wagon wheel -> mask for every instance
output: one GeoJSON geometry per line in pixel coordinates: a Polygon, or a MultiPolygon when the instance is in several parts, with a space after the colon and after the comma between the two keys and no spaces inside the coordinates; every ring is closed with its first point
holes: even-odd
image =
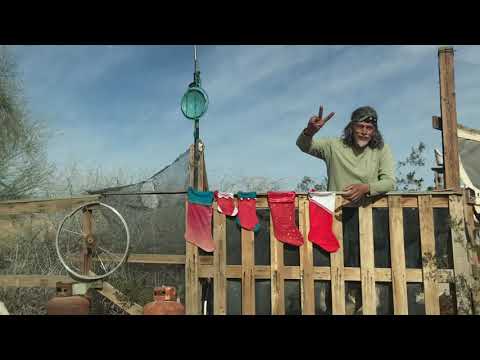
{"type": "Polygon", "coordinates": [[[68,272],[74,279],[90,281],[99,280],[110,275],[115,271],[125,262],[128,255],[130,240],[129,230],[126,222],[122,216],[115,208],[100,202],[91,202],[80,206],[65,217],[58,228],[56,238],[56,249],[59,260],[68,272]]]}

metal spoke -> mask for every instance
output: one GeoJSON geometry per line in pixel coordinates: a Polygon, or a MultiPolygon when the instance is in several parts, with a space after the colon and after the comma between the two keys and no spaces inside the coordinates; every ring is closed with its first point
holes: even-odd
{"type": "Polygon", "coordinates": [[[106,269],[104,264],[98,252],[99,251],[95,251],[99,260],[100,260],[100,262],[106,274],[108,272],[107,269],[106,269]]]}
{"type": "Polygon", "coordinates": [[[99,246],[96,246],[104,252],[115,258],[119,260],[121,260],[121,258],[107,250],[99,246]]]}
{"type": "Polygon", "coordinates": [[[75,234],[83,236],[84,235],[83,233],[79,233],[68,229],[62,228],[62,230],[75,234]]]}

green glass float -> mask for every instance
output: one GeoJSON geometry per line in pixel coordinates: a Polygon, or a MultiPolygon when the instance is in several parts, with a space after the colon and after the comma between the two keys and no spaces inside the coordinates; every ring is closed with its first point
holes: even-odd
{"type": "Polygon", "coordinates": [[[191,85],[182,98],[181,103],[181,110],[183,114],[186,118],[194,120],[198,119],[206,113],[208,106],[209,101],[206,92],[200,87],[193,85],[191,85]]]}

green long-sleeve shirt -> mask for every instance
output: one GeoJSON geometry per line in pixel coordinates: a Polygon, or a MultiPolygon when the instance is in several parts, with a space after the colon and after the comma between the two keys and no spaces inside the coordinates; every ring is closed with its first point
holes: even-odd
{"type": "Polygon", "coordinates": [[[328,180],[328,191],[342,191],[346,186],[358,183],[369,184],[370,190],[370,195],[375,195],[394,190],[395,186],[394,165],[394,159],[390,147],[386,144],[380,149],[372,149],[367,146],[363,150],[356,154],[352,148],[344,143],[340,138],[327,138],[315,139],[304,135],[303,130],[296,142],[297,146],[304,152],[326,161],[328,180]]]}

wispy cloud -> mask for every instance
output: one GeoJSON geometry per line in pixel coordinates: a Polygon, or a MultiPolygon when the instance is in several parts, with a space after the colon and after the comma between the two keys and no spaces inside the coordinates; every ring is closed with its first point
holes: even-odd
{"type": "MultiPolygon", "coordinates": [[[[431,116],[439,114],[437,46],[200,46],[199,57],[204,89],[209,93],[210,108],[201,122],[200,134],[207,147],[207,164],[211,180],[228,175],[264,176],[289,179],[288,185],[293,187],[302,175],[324,177],[324,164],[302,153],[295,146],[296,136],[323,103],[327,111],[335,111],[336,115],[322,131],[323,136],[339,136],[355,106],[371,104],[379,111],[381,128],[397,159],[405,157],[413,146],[422,141],[428,145],[430,152],[441,145],[438,132],[431,128],[431,116]]],[[[29,103],[33,114],[48,121],[51,128],[65,134],[52,139],[49,150],[50,158],[61,165],[75,158],[86,163],[108,164],[113,168],[150,168],[154,172],[171,161],[191,143],[193,136],[192,122],[183,118],[179,108],[180,99],[193,76],[192,48],[187,46],[23,46],[15,48],[29,103]]],[[[478,80],[480,76],[480,46],[458,46],[456,50],[456,82],[459,120],[467,126],[479,127],[478,80]]],[[[430,176],[428,168],[424,176],[430,176]]]]}

